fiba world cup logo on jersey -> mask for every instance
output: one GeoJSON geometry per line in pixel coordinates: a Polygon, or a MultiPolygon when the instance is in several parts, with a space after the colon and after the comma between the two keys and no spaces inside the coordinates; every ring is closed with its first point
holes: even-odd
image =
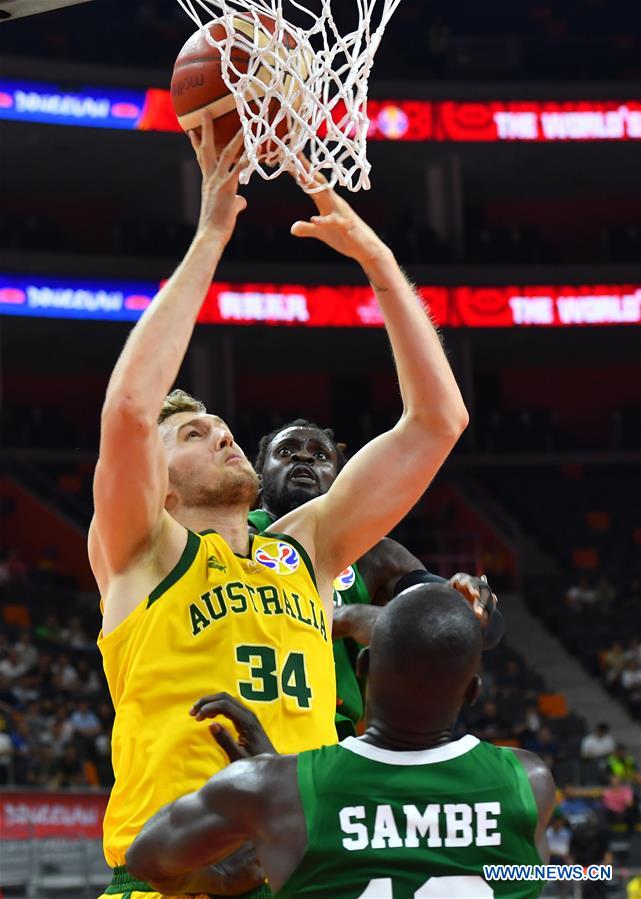
{"type": "Polygon", "coordinates": [[[286,543],[278,541],[266,544],[257,549],[254,556],[255,561],[267,568],[271,569],[280,575],[285,575],[294,573],[298,568],[300,564],[300,558],[298,553],[293,547],[286,543]]]}
{"type": "Polygon", "coordinates": [[[347,590],[353,586],[355,582],[355,572],[352,566],[350,566],[342,571],[333,582],[333,587],[335,591],[341,592],[347,590]]]}

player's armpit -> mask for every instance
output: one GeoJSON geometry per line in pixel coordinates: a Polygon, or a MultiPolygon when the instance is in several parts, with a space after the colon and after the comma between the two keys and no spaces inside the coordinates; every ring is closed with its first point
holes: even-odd
{"type": "Polygon", "coordinates": [[[417,502],[444,462],[458,437],[461,428],[429,428],[421,418],[405,414],[393,429],[375,438],[357,453],[341,471],[328,493],[316,500],[315,516],[316,520],[315,550],[318,568],[332,577],[359,558],[398,524],[417,502]]]}
{"type": "Polygon", "coordinates": [[[384,606],[400,591],[397,586],[402,577],[410,573],[424,568],[423,563],[401,544],[391,538],[384,538],[358,560],[358,567],[374,606],[384,606]]]}

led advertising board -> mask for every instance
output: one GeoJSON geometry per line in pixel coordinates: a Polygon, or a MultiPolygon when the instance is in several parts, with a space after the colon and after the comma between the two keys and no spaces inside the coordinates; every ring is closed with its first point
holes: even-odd
{"type": "MultiPolygon", "coordinates": [[[[435,323],[442,327],[563,327],[583,325],[637,325],[641,323],[641,285],[619,285],[421,286],[419,292],[435,323]]],[[[198,319],[201,323],[225,325],[260,325],[306,327],[383,327],[383,316],[370,287],[317,285],[246,283],[236,284],[217,282],[210,287],[198,319]]],[[[153,282],[124,282],[52,277],[0,275],[0,315],[135,322],[151,302],[161,285],[153,282]]]]}

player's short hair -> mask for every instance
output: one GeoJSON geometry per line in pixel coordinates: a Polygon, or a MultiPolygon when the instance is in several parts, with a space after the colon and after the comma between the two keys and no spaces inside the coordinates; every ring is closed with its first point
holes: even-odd
{"type": "Polygon", "coordinates": [[[177,388],[170,392],[165,399],[157,421],[159,425],[165,422],[171,416],[175,414],[185,412],[206,413],[206,407],[203,402],[195,398],[185,391],[177,388]]]}
{"type": "Polygon", "coordinates": [[[337,456],[337,470],[340,471],[347,462],[347,458],[345,454],[346,444],[335,441],[333,429],[323,428],[317,424],[306,419],[298,418],[275,429],[260,438],[258,452],[254,464],[254,468],[258,475],[262,476],[264,466],[268,450],[271,443],[280,433],[294,427],[308,428],[322,433],[330,442],[334,448],[337,456]]]}
{"type": "Polygon", "coordinates": [[[482,636],[479,624],[469,604],[459,593],[446,585],[422,584],[407,589],[392,600],[378,618],[371,641],[370,654],[373,662],[375,655],[382,659],[389,676],[392,671],[396,676],[417,679],[429,690],[435,687],[442,689],[466,675],[469,668],[480,656],[482,645],[482,636]]]}

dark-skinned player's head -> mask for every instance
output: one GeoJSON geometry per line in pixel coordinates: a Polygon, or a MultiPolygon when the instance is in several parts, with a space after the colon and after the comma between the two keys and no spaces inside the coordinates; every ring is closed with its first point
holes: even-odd
{"type": "Polygon", "coordinates": [[[469,604],[457,591],[444,585],[422,584],[408,588],[391,601],[380,614],[374,629],[369,650],[364,650],[359,659],[361,673],[367,672],[367,716],[369,724],[380,723],[389,734],[396,729],[405,733],[409,731],[432,733],[452,727],[464,702],[474,702],[479,686],[478,673],[480,666],[483,641],[480,626],[469,604]]]}
{"type": "Polygon", "coordinates": [[[345,463],[344,445],[335,441],[333,432],[305,419],[297,419],[261,437],[254,467],[261,480],[261,505],[279,518],[308,501],[327,492],[345,463]]]}

